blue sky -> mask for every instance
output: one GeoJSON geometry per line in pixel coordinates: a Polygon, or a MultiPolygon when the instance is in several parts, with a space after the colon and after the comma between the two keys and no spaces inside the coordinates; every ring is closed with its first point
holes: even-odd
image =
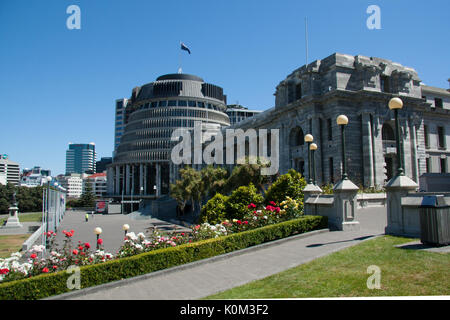
{"type": "Polygon", "coordinates": [[[205,0],[146,0],[86,0],[82,1],[50,0],[0,0],[0,104],[3,130],[0,135],[0,153],[6,153],[23,168],[37,165],[51,169],[53,174],[65,173],[65,152],[69,142],[82,143],[96,142],[98,157],[111,156],[113,147],[115,99],[130,96],[132,88],[155,80],[159,75],[178,72],[181,51],[183,72],[200,76],[209,82],[223,87],[230,103],[238,102],[246,107],[264,110],[273,106],[275,86],[295,69],[303,65],[305,61],[304,18],[308,17],[309,45],[309,61],[325,58],[335,52],[386,58],[416,69],[422,81],[429,85],[447,88],[450,75],[449,56],[450,0],[411,1],[401,0],[290,1],[234,0],[221,1],[205,0]],[[67,7],[74,4],[81,8],[81,30],[70,30],[66,27],[67,7]],[[369,30],[366,26],[368,5],[378,5],[381,10],[381,30],[369,30]],[[180,40],[192,50],[191,56],[179,49],[180,40]]]}

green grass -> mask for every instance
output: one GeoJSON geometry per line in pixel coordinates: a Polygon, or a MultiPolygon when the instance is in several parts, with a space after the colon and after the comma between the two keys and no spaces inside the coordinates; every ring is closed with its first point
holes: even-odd
{"type": "Polygon", "coordinates": [[[23,242],[27,239],[29,238],[30,234],[21,234],[19,235],[0,235],[0,258],[6,258],[10,257],[11,253],[21,250],[23,242]]]}
{"type": "Polygon", "coordinates": [[[383,236],[340,251],[266,278],[207,297],[205,299],[249,299],[282,298],[333,297],[404,296],[443,295],[450,295],[450,254],[426,252],[422,250],[402,249],[394,246],[413,241],[412,239],[389,236],[383,236]],[[372,265],[377,265],[381,270],[381,289],[367,289],[367,278],[373,274],[367,274],[367,268],[372,265]]]}
{"type": "MultiPolygon", "coordinates": [[[[42,212],[33,212],[31,213],[20,213],[18,214],[20,223],[21,222],[41,222],[42,220],[42,212]]],[[[7,217],[0,220],[0,225],[4,225],[2,224],[8,219],[7,217]]]]}

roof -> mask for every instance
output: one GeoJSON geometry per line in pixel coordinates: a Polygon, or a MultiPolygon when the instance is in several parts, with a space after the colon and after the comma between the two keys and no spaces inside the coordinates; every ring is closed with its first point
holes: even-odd
{"type": "Polygon", "coordinates": [[[441,88],[424,85],[421,85],[422,89],[422,91],[427,92],[438,94],[442,94],[445,95],[450,96],[450,92],[445,89],[441,88]]]}
{"type": "Polygon", "coordinates": [[[176,73],[178,74],[168,74],[158,77],[156,81],[167,80],[191,80],[196,81],[203,82],[205,81],[201,78],[197,76],[188,74],[176,73]]]}
{"type": "Polygon", "coordinates": [[[94,174],[89,176],[86,178],[91,179],[101,177],[106,177],[106,173],[96,173],[94,174]]]}

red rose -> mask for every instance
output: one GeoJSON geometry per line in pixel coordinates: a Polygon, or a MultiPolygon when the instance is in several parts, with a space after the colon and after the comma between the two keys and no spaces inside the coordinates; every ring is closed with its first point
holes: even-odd
{"type": "Polygon", "coordinates": [[[181,233],[181,236],[184,236],[185,234],[186,233],[181,233]]]}
{"type": "Polygon", "coordinates": [[[90,248],[90,244],[88,243],[86,243],[84,244],[85,248],[89,249],[90,248]]]}
{"type": "Polygon", "coordinates": [[[98,246],[99,245],[102,245],[103,241],[100,237],[97,241],[98,246]]]}
{"type": "Polygon", "coordinates": [[[79,254],[78,253],[78,250],[75,249],[71,252],[75,255],[79,254]]]}
{"type": "Polygon", "coordinates": [[[48,273],[49,271],[50,270],[46,267],[42,269],[43,274],[44,273],[48,273]]]}
{"type": "Polygon", "coordinates": [[[82,251],[83,250],[83,246],[79,246],[78,249],[78,250],[82,251]]]}
{"type": "Polygon", "coordinates": [[[268,202],[273,206],[276,206],[276,203],[273,201],[268,202]]]}
{"type": "Polygon", "coordinates": [[[73,236],[74,233],[74,230],[72,229],[71,228],[70,232],[73,236]]]}
{"type": "Polygon", "coordinates": [[[278,207],[275,208],[276,213],[278,213],[282,210],[278,207]]]}
{"type": "Polygon", "coordinates": [[[59,266],[54,265],[53,268],[54,269],[56,270],[58,267],[59,266]]]}
{"type": "Polygon", "coordinates": [[[34,259],[38,256],[34,253],[32,254],[31,254],[30,258],[33,259],[34,259]]]}
{"type": "Polygon", "coordinates": [[[0,274],[7,274],[9,271],[9,269],[5,268],[4,269],[0,269],[0,274]]]}
{"type": "Polygon", "coordinates": [[[248,221],[244,221],[243,223],[247,225],[248,223],[248,221]]]}
{"type": "Polygon", "coordinates": [[[237,220],[237,224],[241,225],[239,224],[243,223],[239,220],[237,220]]]}

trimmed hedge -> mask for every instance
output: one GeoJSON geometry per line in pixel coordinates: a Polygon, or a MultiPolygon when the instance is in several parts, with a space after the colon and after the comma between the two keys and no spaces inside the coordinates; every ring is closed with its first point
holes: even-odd
{"type": "MultiPolygon", "coordinates": [[[[245,248],[297,234],[328,227],[327,217],[315,216],[305,216],[301,218],[217,238],[209,239],[188,244],[148,252],[99,264],[80,267],[81,279],[81,288],[85,288],[123,279],[137,276],[207,258],[245,248]]],[[[54,273],[44,274],[29,278],[0,284],[0,300],[21,300],[40,299],[72,291],[67,288],[67,279],[72,275],[64,271],[54,273]]]]}

